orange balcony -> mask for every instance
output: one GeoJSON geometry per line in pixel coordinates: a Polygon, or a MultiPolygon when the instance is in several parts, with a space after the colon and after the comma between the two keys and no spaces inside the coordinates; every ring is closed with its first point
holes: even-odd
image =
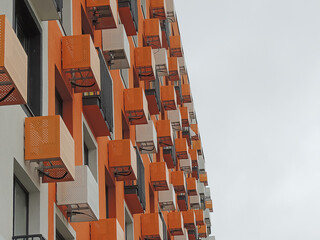
{"type": "Polygon", "coordinates": [[[188,108],[189,115],[191,119],[196,119],[196,115],[193,102],[189,103],[185,103],[184,106],[188,108]]]}
{"type": "Polygon", "coordinates": [[[199,171],[198,167],[192,167],[192,177],[196,178],[198,181],[199,177],[199,171]]]}
{"type": "Polygon", "coordinates": [[[192,98],[190,88],[190,84],[183,84],[181,85],[182,93],[182,99],[183,103],[190,103],[192,102],[192,98]]]}
{"type": "Polygon", "coordinates": [[[171,235],[174,236],[183,235],[184,233],[184,224],[182,216],[182,213],[179,211],[175,212],[169,212],[167,216],[168,220],[168,229],[171,235]]]}
{"type": "Polygon", "coordinates": [[[187,159],[188,157],[188,149],[187,140],[184,138],[176,138],[175,140],[176,154],[178,159],[187,159]]]}
{"type": "Polygon", "coordinates": [[[194,229],[188,230],[188,240],[197,240],[199,239],[198,234],[198,229],[196,228],[194,229]]]}
{"type": "Polygon", "coordinates": [[[159,18],[161,20],[165,20],[167,18],[166,1],[167,0],[150,0],[150,13],[153,19],[154,18],[159,18]]]}
{"type": "Polygon", "coordinates": [[[186,191],[186,183],[185,176],[183,171],[175,171],[171,172],[171,182],[174,187],[176,193],[185,193],[186,191]]]}
{"type": "Polygon", "coordinates": [[[169,190],[169,174],[167,166],[165,162],[154,162],[149,165],[150,167],[150,179],[155,191],[162,191],[169,190]]]}
{"type": "Polygon", "coordinates": [[[193,140],[192,143],[193,149],[196,149],[198,153],[199,157],[200,155],[202,156],[203,154],[201,141],[200,139],[198,140],[193,140]]]}
{"type": "Polygon", "coordinates": [[[163,106],[165,110],[176,110],[177,108],[177,102],[175,89],[173,85],[170,85],[166,86],[161,86],[161,101],[163,106]]]}
{"type": "Polygon", "coordinates": [[[194,210],[188,210],[186,211],[182,211],[183,219],[184,223],[184,227],[189,230],[191,229],[195,229],[196,227],[196,220],[194,210]]]}
{"type": "Polygon", "coordinates": [[[86,1],[87,7],[87,11],[89,16],[92,21],[93,24],[97,30],[115,28],[117,27],[117,1],[115,0],[88,0],[86,1]]]}
{"type": "Polygon", "coordinates": [[[154,81],[156,77],[155,64],[155,60],[153,52],[151,47],[139,47],[134,49],[135,68],[137,72],[138,76],[140,80],[145,80],[154,81]]]}
{"type": "Polygon", "coordinates": [[[132,125],[146,124],[149,122],[147,121],[148,115],[148,105],[147,100],[145,96],[145,94],[142,88],[130,88],[128,89],[124,89],[124,106],[125,114],[127,118],[132,125]]]}
{"type": "Polygon", "coordinates": [[[199,210],[194,210],[195,215],[196,219],[196,224],[199,225],[203,225],[205,224],[204,220],[205,222],[204,217],[204,213],[203,209],[197,209],[199,210]]]}
{"type": "Polygon", "coordinates": [[[189,196],[193,196],[198,195],[197,185],[197,181],[196,178],[190,177],[186,179],[187,183],[187,191],[189,196]]]}
{"type": "Polygon", "coordinates": [[[207,228],[206,224],[202,225],[199,225],[198,228],[198,236],[201,238],[206,238],[208,234],[207,233],[207,228]]]}
{"type": "Polygon", "coordinates": [[[180,111],[182,120],[182,127],[189,127],[190,125],[190,120],[188,112],[188,108],[186,107],[180,107],[180,111]]]}
{"type": "Polygon", "coordinates": [[[201,182],[206,186],[208,186],[207,172],[203,172],[199,174],[199,178],[200,182],[201,182]]]}
{"type": "Polygon", "coordinates": [[[117,180],[119,181],[136,180],[137,176],[137,156],[130,139],[126,139],[122,140],[114,140],[110,141],[108,145],[109,155],[109,166],[117,180]]]}
{"type": "Polygon", "coordinates": [[[191,136],[192,140],[199,140],[199,135],[198,124],[190,124],[190,127],[192,131],[191,136]]]}
{"type": "Polygon", "coordinates": [[[163,235],[163,222],[158,213],[149,213],[147,214],[143,214],[140,216],[141,232],[142,240],[148,240],[152,239],[157,240],[162,240],[164,236],[163,235]]]}
{"type": "Polygon", "coordinates": [[[157,49],[161,48],[162,44],[162,34],[161,29],[160,22],[158,18],[155,18],[151,19],[145,19],[143,24],[144,28],[144,45],[152,47],[153,49],[157,49]]]}
{"type": "Polygon", "coordinates": [[[62,66],[66,76],[73,86],[76,93],[85,92],[89,92],[100,91],[100,63],[98,55],[90,35],[88,34],[86,35],[68,36],[62,37],[62,66]]]}
{"type": "Polygon", "coordinates": [[[176,57],[170,57],[168,58],[169,70],[169,74],[168,79],[171,81],[179,81],[180,79],[180,71],[177,59],[176,57]]]}
{"type": "Polygon", "coordinates": [[[183,55],[181,40],[179,35],[175,36],[170,36],[170,56],[173,57],[182,57],[183,55]]]}
{"type": "Polygon", "coordinates": [[[191,158],[192,163],[192,167],[197,167],[198,165],[198,154],[196,149],[189,149],[189,153],[191,158]]]}
{"type": "Polygon", "coordinates": [[[213,205],[212,200],[206,200],[205,203],[205,207],[211,211],[209,212],[213,212],[213,205]]]}
{"type": "Polygon", "coordinates": [[[158,115],[161,110],[160,88],[160,84],[158,76],[155,80],[156,81],[144,81],[144,86],[146,98],[148,102],[148,107],[150,115],[158,115]]]}
{"type": "Polygon", "coordinates": [[[10,24],[5,15],[0,15],[0,106],[7,105],[26,104],[27,100],[27,78],[28,58],[24,50],[10,24]]]}
{"type": "Polygon", "coordinates": [[[138,20],[138,5],[137,0],[118,0],[118,6],[119,14],[121,21],[123,24],[125,28],[127,36],[133,36],[137,34],[138,30],[139,21],[138,20]]]}
{"type": "Polygon", "coordinates": [[[163,156],[164,160],[167,164],[167,167],[170,169],[174,168],[176,165],[176,158],[175,147],[173,146],[166,146],[168,147],[163,147],[163,156]]]}
{"type": "Polygon", "coordinates": [[[25,161],[38,162],[42,162],[44,166],[39,169],[42,176],[42,183],[73,181],[75,178],[75,164],[74,141],[66,126],[60,116],[57,116],[31,117],[25,119],[25,161]]]}
{"type": "Polygon", "coordinates": [[[158,142],[161,147],[173,146],[173,133],[171,124],[170,120],[158,120],[156,124],[157,134],[158,138],[158,142]]]}
{"type": "Polygon", "coordinates": [[[98,221],[92,222],[91,223],[91,228],[90,226],[91,234],[91,239],[94,240],[101,240],[105,239],[112,240],[120,240],[125,239],[125,234],[119,223],[117,219],[113,218],[108,218],[110,219],[102,219],[98,221]]]}

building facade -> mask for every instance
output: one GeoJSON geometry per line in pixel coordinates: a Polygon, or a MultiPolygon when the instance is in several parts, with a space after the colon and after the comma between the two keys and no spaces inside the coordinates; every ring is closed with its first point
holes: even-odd
{"type": "Polygon", "coordinates": [[[0,160],[2,164],[0,170],[0,239],[15,239],[20,240],[33,239],[122,240],[157,239],[161,240],[212,239],[210,213],[213,209],[205,162],[180,34],[173,0],[0,0],[0,160]]]}

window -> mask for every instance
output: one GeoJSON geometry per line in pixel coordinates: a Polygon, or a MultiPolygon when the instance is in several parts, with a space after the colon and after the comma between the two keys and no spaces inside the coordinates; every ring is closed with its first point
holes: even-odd
{"type": "Polygon", "coordinates": [[[141,0],[141,5],[142,13],[144,17],[145,20],[146,18],[146,13],[147,15],[146,8],[146,0],[141,0]]]}
{"type": "Polygon", "coordinates": [[[155,212],[154,203],[154,196],[152,188],[149,186],[149,197],[150,201],[149,199],[150,207],[150,213],[154,213],[155,212]]]}
{"type": "Polygon", "coordinates": [[[13,232],[14,236],[25,235],[29,234],[28,233],[28,225],[29,203],[29,194],[16,177],[14,179],[14,188],[13,205],[14,203],[13,212],[13,222],[14,220],[13,227],[13,232]]]}
{"type": "Polygon", "coordinates": [[[88,166],[96,181],[98,181],[98,161],[97,144],[94,137],[91,132],[89,127],[85,121],[84,120],[83,127],[83,164],[88,166]]]}
{"type": "Polygon", "coordinates": [[[129,69],[120,69],[120,75],[122,79],[123,83],[125,87],[125,88],[129,88],[129,69]]]}
{"type": "Polygon", "coordinates": [[[63,3],[62,6],[60,13],[61,18],[60,21],[61,24],[65,33],[67,36],[71,36],[72,34],[72,0],[57,0],[60,1],[63,3]]]}
{"type": "Polygon", "coordinates": [[[84,151],[83,149],[84,153],[84,165],[88,165],[89,167],[89,150],[84,140],[84,151]]]}
{"type": "Polygon", "coordinates": [[[133,223],[133,219],[127,207],[125,205],[125,240],[134,240],[134,232],[133,223]]]}
{"type": "Polygon", "coordinates": [[[134,35],[133,37],[132,35],[133,42],[135,47],[138,47],[138,35],[134,35]]]}
{"type": "Polygon", "coordinates": [[[41,64],[41,51],[42,47],[41,36],[41,30],[30,10],[31,9],[26,0],[14,0],[15,13],[14,22],[14,26],[17,36],[25,50],[28,57],[28,98],[27,103],[30,109],[35,116],[40,116],[42,112],[42,100],[41,102],[42,94],[42,89],[41,74],[42,69],[41,64]]]}

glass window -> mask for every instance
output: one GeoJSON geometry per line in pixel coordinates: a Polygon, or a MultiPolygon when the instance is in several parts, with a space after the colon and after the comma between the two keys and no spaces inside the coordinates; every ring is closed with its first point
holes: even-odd
{"type": "Polygon", "coordinates": [[[83,149],[84,155],[84,165],[88,165],[89,167],[89,150],[85,142],[84,143],[84,151],[83,149]]]}
{"type": "Polygon", "coordinates": [[[14,182],[14,197],[13,201],[14,205],[13,211],[14,209],[13,217],[14,215],[14,225],[13,223],[14,228],[13,230],[14,236],[25,235],[29,234],[28,233],[28,213],[29,209],[28,202],[28,197],[29,199],[28,193],[17,179],[15,177],[14,182]]]}

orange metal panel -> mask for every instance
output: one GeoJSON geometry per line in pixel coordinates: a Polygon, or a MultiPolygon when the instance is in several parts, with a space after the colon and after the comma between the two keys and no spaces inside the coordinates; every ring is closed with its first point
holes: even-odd
{"type": "Polygon", "coordinates": [[[170,36],[170,56],[173,57],[181,57],[183,56],[182,51],[181,41],[180,36],[170,36]]]}
{"type": "Polygon", "coordinates": [[[132,125],[145,124],[147,124],[148,108],[148,104],[145,95],[144,90],[141,88],[127,88],[129,89],[124,89],[124,107],[126,116],[129,121],[132,125]]]}
{"type": "Polygon", "coordinates": [[[155,190],[156,191],[169,190],[169,174],[167,166],[165,162],[154,162],[149,165],[150,169],[150,180],[155,190]]]}
{"type": "Polygon", "coordinates": [[[200,173],[199,177],[200,181],[200,182],[204,183],[205,186],[208,186],[207,172],[203,172],[205,173],[200,173]]]}
{"type": "Polygon", "coordinates": [[[163,235],[162,222],[158,213],[151,213],[147,214],[143,214],[140,216],[141,226],[141,231],[142,239],[145,240],[153,239],[157,240],[161,240],[163,239],[163,235]]]}
{"type": "Polygon", "coordinates": [[[184,233],[184,224],[182,216],[182,213],[178,211],[179,212],[169,212],[168,215],[168,228],[172,236],[183,235],[184,233]]]}
{"type": "Polygon", "coordinates": [[[177,20],[176,22],[172,22],[171,25],[172,36],[180,36],[180,32],[177,20]]]}
{"type": "Polygon", "coordinates": [[[96,51],[90,35],[88,34],[86,35],[68,36],[62,37],[62,58],[63,68],[65,72],[66,76],[69,80],[74,88],[76,93],[85,92],[89,92],[100,91],[100,63],[98,55],[96,51]]]}
{"type": "Polygon", "coordinates": [[[193,196],[198,194],[197,187],[197,183],[196,178],[190,177],[186,179],[187,183],[187,188],[188,194],[189,196],[193,196]]]}
{"type": "MultiPolygon", "coordinates": [[[[132,16],[130,4],[124,3],[125,4],[120,4],[120,1],[118,5],[119,14],[121,21],[125,28],[127,36],[133,36],[137,34],[137,32],[134,21],[132,16]]],[[[136,2],[135,4],[137,4],[136,2]]]]}
{"type": "Polygon", "coordinates": [[[167,163],[167,167],[170,169],[175,168],[176,164],[176,159],[175,159],[173,146],[169,146],[171,147],[164,147],[163,150],[163,158],[166,163],[167,163]]]}
{"type": "Polygon", "coordinates": [[[209,212],[213,212],[213,205],[212,200],[206,200],[205,203],[205,207],[211,211],[209,212]]]}
{"type": "Polygon", "coordinates": [[[190,89],[190,84],[182,84],[181,87],[182,93],[183,103],[191,103],[192,101],[190,89]]]}
{"type": "Polygon", "coordinates": [[[192,143],[193,149],[196,149],[198,151],[198,155],[202,155],[203,154],[202,150],[202,146],[200,138],[199,140],[193,140],[192,143]]]}
{"type": "Polygon", "coordinates": [[[74,142],[72,137],[60,116],[29,117],[25,119],[25,161],[29,161],[42,162],[44,166],[43,174],[42,183],[53,182],[73,181],[75,177],[75,163],[74,142]]]}
{"type": "Polygon", "coordinates": [[[184,173],[183,171],[175,171],[171,172],[171,182],[173,185],[176,193],[185,193],[186,191],[186,183],[184,173]]]}
{"type": "Polygon", "coordinates": [[[150,0],[150,8],[151,16],[154,18],[158,18],[162,20],[165,20],[167,16],[166,11],[166,4],[165,0],[150,0]]]}
{"type": "Polygon", "coordinates": [[[190,124],[190,126],[191,130],[196,134],[193,136],[192,137],[193,140],[199,140],[199,135],[198,124],[190,124]]]}
{"type": "Polygon", "coordinates": [[[136,180],[137,172],[137,164],[136,153],[134,149],[130,139],[126,139],[122,140],[114,140],[110,141],[108,146],[109,152],[109,167],[112,169],[115,176],[119,181],[132,180],[136,180]]]}
{"type": "Polygon", "coordinates": [[[197,167],[198,165],[198,154],[196,149],[189,149],[189,153],[192,161],[192,165],[193,167],[197,167]]]}
{"type": "Polygon", "coordinates": [[[195,215],[196,219],[196,224],[199,225],[204,225],[204,216],[203,209],[196,209],[198,210],[194,210],[195,215]]]}
{"type": "Polygon", "coordinates": [[[187,159],[188,157],[188,147],[187,140],[184,138],[176,138],[175,140],[176,154],[178,159],[187,159]]]}
{"type": "Polygon", "coordinates": [[[135,68],[139,77],[140,80],[148,80],[152,81],[155,80],[155,61],[152,49],[151,47],[139,47],[134,49],[134,58],[135,68]]]}
{"type": "Polygon", "coordinates": [[[161,48],[162,44],[162,34],[160,24],[160,22],[158,18],[154,18],[152,19],[145,19],[144,22],[144,41],[146,46],[149,46],[153,48],[153,49],[157,49],[161,48]]]}
{"type": "Polygon", "coordinates": [[[161,147],[172,146],[173,146],[173,135],[172,128],[170,120],[160,120],[156,122],[157,135],[159,144],[161,147]]]}
{"type": "Polygon", "coordinates": [[[93,222],[89,223],[91,224],[91,240],[124,240],[125,238],[125,234],[119,223],[117,219],[113,218],[109,218],[111,219],[102,219],[98,221],[93,222]]]}
{"type": "Polygon", "coordinates": [[[167,86],[161,86],[161,98],[162,104],[165,110],[175,110],[177,109],[177,105],[176,94],[175,89],[173,85],[169,85],[167,86]]]}
{"type": "Polygon", "coordinates": [[[206,238],[207,236],[207,228],[206,224],[202,225],[199,225],[198,228],[198,236],[201,238],[206,238]]]}
{"type": "Polygon", "coordinates": [[[189,230],[190,229],[195,229],[196,227],[196,221],[195,217],[194,210],[188,210],[186,211],[182,211],[183,219],[185,228],[189,230]]]}
{"type": "Polygon", "coordinates": [[[189,127],[190,125],[190,120],[189,116],[188,109],[187,107],[180,107],[180,110],[182,122],[182,127],[189,127]]]}
{"type": "Polygon", "coordinates": [[[169,73],[168,79],[171,81],[179,81],[180,77],[180,73],[178,64],[178,60],[177,57],[168,57],[169,73]]]}

